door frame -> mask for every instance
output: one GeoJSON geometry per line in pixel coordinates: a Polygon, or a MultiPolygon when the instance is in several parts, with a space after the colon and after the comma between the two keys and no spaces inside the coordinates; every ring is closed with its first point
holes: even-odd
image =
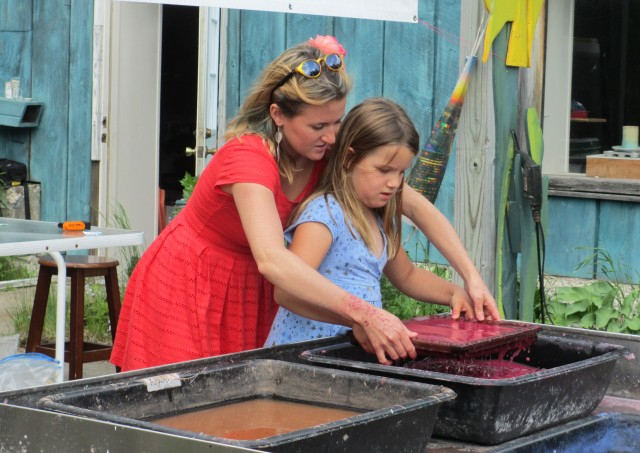
{"type": "MultiPolygon", "coordinates": [[[[159,154],[160,99],[162,36],[162,4],[125,2],[109,0],[94,0],[94,35],[92,117],[92,150],[93,172],[92,199],[99,212],[98,223],[103,226],[112,226],[116,203],[124,208],[132,229],[144,232],[145,244],[149,245],[158,234],[159,154]]],[[[221,23],[227,15],[222,9],[201,7],[199,58],[199,100],[205,100],[195,113],[203,127],[198,127],[196,135],[202,145],[202,150],[215,147],[220,140],[216,125],[220,124],[218,102],[218,91],[225,78],[219,76],[219,60],[227,40],[221,39],[221,23]],[[212,130],[212,138],[206,139],[205,132],[207,128],[212,130]]],[[[204,167],[207,156],[203,151],[196,173],[199,174],[204,167]]]]}

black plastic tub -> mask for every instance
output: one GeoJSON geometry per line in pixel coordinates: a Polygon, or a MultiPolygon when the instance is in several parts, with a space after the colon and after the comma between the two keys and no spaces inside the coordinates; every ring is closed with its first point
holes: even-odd
{"type": "Polygon", "coordinates": [[[526,352],[521,352],[514,360],[520,363],[544,369],[531,374],[507,379],[486,379],[404,368],[400,366],[387,366],[378,364],[375,357],[364,352],[360,347],[344,343],[304,351],[300,357],[310,362],[338,369],[366,372],[378,375],[405,379],[445,386],[455,391],[458,398],[441,405],[432,435],[462,440],[488,445],[496,445],[551,426],[585,416],[595,409],[605,394],[617,359],[628,352],[621,346],[576,339],[567,339],[540,334],[535,344],[526,352]]]}
{"type": "Polygon", "coordinates": [[[274,360],[251,360],[243,362],[206,368],[196,373],[172,373],[51,395],[41,399],[37,405],[43,409],[96,419],[145,429],[241,447],[276,452],[318,452],[359,451],[382,452],[422,452],[430,439],[438,408],[442,402],[455,398],[455,392],[442,386],[384,378],[370,375],[274,360]],[[359,411],[358,415],[303,429],[260,439],[237,440],[171,428],[152,422],[156,419],[255,398],[271,398],[359,411]]]}
{"type": "Polygon", "coordinates": [[[640,416],[636,415],[616,413],[609,413],[587,417],[516,440],[508,443],[493,452],[496,453],[535,453],[544,452],[567,453],[638,453],[640,442],[640,416]]]}

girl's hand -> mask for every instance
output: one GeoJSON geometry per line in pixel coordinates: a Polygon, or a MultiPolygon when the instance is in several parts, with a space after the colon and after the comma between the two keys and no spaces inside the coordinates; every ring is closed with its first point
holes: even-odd
{"type": "Polygon", "coordinates": [[[460,287],[454,291],[450,300],[451,314],[452,319],[458,319],[463,313],[466,319],[474,319],[476,318],[474,310],[474,306],[472,301],[467,292],[462,288],[460,287]]]}
{"type": "Polygon", "coordinates": [[[477,277],[465,283],[465,288],[473,303],[473,309],[475,314],[475,318],[481,321],[486,319],[496,321],[500,320],[500,314],[495,300],[491,294],[479,274],[477,277]]]}

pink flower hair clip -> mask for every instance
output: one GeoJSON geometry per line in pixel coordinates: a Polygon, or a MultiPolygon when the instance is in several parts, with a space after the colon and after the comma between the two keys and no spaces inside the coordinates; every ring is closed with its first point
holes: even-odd
{"type": "Polygon", "coordinates": [[[321,51],[326,54],[337,54],[343,57],[346,56],[346,51],[343,46],[339,43],[335,37],[327,35],[328,36],[317,35],[315,39],[310,37],[309,41],[309,45],[313,46],[321,51]]]}

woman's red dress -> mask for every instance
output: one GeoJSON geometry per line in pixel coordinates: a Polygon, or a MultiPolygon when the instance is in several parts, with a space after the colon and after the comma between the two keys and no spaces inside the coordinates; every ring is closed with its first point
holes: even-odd
{"type": "Polygon", "coordinates": [[[315,186],[324,167],[323,160],[316,165],[308,185],[298,199],[292,202],[281,191],[279,172],[274,159],[259,136],[250,135],[231,141],[220,149],[203,172],[185,208],[176,216],[142,256],[130,278],[124,297],[111,359],[112,363],[126,371],[235,352],[262,347],[278,307],[273,300],[273,287],[258,271],[247,241],[233,198],[219,187],[238,182],[250,182],[263,185],[272,190],[283,226],[292,210],[315,186]]]}

